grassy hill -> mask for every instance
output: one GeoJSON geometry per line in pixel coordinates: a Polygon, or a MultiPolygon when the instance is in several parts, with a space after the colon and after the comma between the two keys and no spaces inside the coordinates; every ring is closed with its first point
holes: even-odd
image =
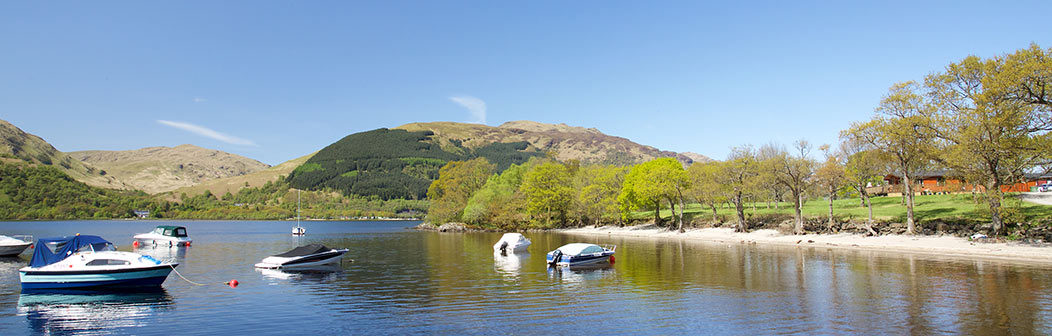
{"type": "Polygon", "coordinates": [[[69,155],[60,151],[38,136],[25,132],[7,121],[0,120],[0,155],[18,159],[29,163],[49,166],[53,166],[77,180],[92,186],[114,189],[130,189],[122,181],[103,170],[75,159],[69,155]]]}
{"type": "Polygon", "coordinates": [[[124,151],[81,151],[68,153],[71,157],[103,170],[132,188],[154,194],[196,185],[207,181],[235,176],[242,176],[269,168],[267,164],[241,156],[216,150],[207,149],[187,144],[174,147],[153,147],[124,151]]]}
{"type": "Polygon", "coordinates": [[[207,191],[214,195],[223,195],[228,192],[235,194],[243,188],[247,188],[252,187],[256,188],[261,187],[268,182],[273,182],[290,175],[293,170],[304,163],[318,152],[316,152],[280,164],[266,169],[242,175],[215,179],[201,182],[192,186],[178,188],[170,193],[168,199],[173,200],[178,200],[179,195],[183,194],[192,195],[199,195],[207,191]]]}

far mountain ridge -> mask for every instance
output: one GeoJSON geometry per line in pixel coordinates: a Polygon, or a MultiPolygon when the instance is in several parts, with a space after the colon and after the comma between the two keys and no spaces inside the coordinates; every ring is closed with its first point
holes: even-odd
{"type": "MultiPolygon", "coordinates": [[[[642,145],[622,137],[607,135],[594,128],[575,127],[564,124],[550,124],[532,121],[510,121],[496,127],[486,125],[451,122],[410,123],[394,128],[410,131],[432,131],[440,144],[453,140],[461,142],[465,147],[474,148],[494,143],[526,142],[536,150],[544,152],[553,152],[558,160],[578,160],[588,163],[600,163],[624,165],[641,163],[659,157],[673,157],[687,165],[694,162],[694,158],[675,152],[660,150],[651,146],[642,145]]],[[[697,155],[698,161],[712,160],[702,155],[697,155]]]]}
{"type": "Polygon", "coordinates": [[[270,166],[255,160],[231,153],[185,144],[173,147],[148,147],[134,150],[116,151],[78,151],[68,153],[74,158],[103,170],[122,181],[130,187],[152,194],[175,190],[179,188],[192,186],[205,181],[227,177],[244,175],[270,168],[270,166]]]}

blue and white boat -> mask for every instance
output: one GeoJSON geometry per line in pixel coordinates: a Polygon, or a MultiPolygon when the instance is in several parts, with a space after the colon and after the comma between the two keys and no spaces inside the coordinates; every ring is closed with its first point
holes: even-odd
{"type": "Polygon", "coordinates": [[[159,287],[178,264],[162,262],[152,257],[129,252],[118,252],[113,244],[98,236],[86,235],[78,235],[73,237],[43,238],[38,240],[29,266],[18,269],[23,290],[50,289],[80,289],[84,288],[97,289],[147,287],[159,287]]]}
{"type": "Polygon", "coordinates": [[[546,256],[546,260],[549,265],[568,266],[590,265],[610,262],[615,254],[616,248],[614,245],[602,246],[594,244],[580,243],[570,243],[550,252],[546,256]]]}

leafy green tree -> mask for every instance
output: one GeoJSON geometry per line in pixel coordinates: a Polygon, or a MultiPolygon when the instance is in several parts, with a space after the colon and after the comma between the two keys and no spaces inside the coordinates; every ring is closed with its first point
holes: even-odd
{"type": "Polygon", "coordinates": [[[882,157],[880,153],[864,143],[851,139],[846,131],[841,133],[842,140],[841,150],[847,157],[844,169],[846,184],[859,194],[862,205],[868,208],[868,218],[866,224],[867,232],[872,236],[878,233],[871,227],[874,221],[872,204],[867,189],[870,185],[881,184],[882,170],[885,166],[886,158],[882,157]]]}
{"type": "Polygon", "coordinates": [[[838,230],[834,218],[833,202],[836,196],[837,190],[846,182],[845,169],[838,153],[831,152],[828,145],[824,145],[820,148],[826,153],[826,160],[816,170],[814,176],[814,183],[825,193],[828,200],[828,231],[834,231],[838,230]]]}
{"type": "Polygon", "coordinates": [[[571,184],[573,171],[566,165],[555,162],[548,162],[537,165],[525,173],[520,190],[525,199],[525,208],[528,214],[533,218],[543,217],[544,227],[552,227],[552,219],[557,216],[561,223],[565,223],[566,215],[570,208],[574,195],[574,191],[571,184]]]}
{"type": "Polygon", "coordinates": [[[726,197],[735,207],[737,222],[736,232],[748,232],[748,227],[744,213],[744,201],[750,195],[755,193],[759,188],[761,165],[757,160],[755,152],[750,145],[734,148],[726,161],[719,165],[720,171],[716,176],[717,182],[723,186],[722,190],[728,193],[726,197]]]}
{"type": "Polygon", "coordinates": [[[1049,102],[1052,67],[1049,54],[1035,45],[1010,55],[987,59],[971,56],[946,67],[945,71],[928,75],[924,84],[935,108],[925,110],[925,115],[929,120],[927,126],[942,146],[936,159],[973,182],[984,186],[991,214],[993,235],[1001,235],[1004,226],[1001,205],[1003,197],[1001,187],[1022,181],[1024,173],[1030,168],[1048,161],[1052,147],[1052,137],[1048,134],[1052,127],[1052,106],[1049,102]]]}
{"type": "Polygon", "coordinates": [[[688,190],[688,195],[700,204],[708,206],[712,212],[712,221],[715,223],[719,222],[717,205],[727,202],[729,192],[726,185],[719,183],[719,174],[721,173],[722,163],[718,161],[711,161],[704,163],[693,163],[687,170],[687,174],[691,180],[691,186],[688,190]]]}
{"type": "Polygon", "coordinates": [[[794,234],[804,234],[802,210],[803,195],[809,186],[810,180],[814,173],[816,164],[809,157],[810,145],[807,141],[799,140],[795,144],[796,155],[792,155],[787,151],[782,149],[764,163],[767,174],[789,191],[793,200],[794,208],[794,234]]]}
{"type": "Polygon", "coordinates": [[[464,210],[464,219],[469,223],[482,227],[488,227],[504,229],[512,227],[522,221],[522,198],[518,193],[519,188],[522,183],[525,173],[529,168],[527,164],[521,165],[512,165],[500,174],[491,176],[483,187],[471,196],[464,210]]]}
{"type": "Polygon", "coordinates": [[[629,211],[636,209],[643,209],[652,206],[655,212],[655,224],[661,225],[660,210],[662,201],[667,201],[673,212],[673,217],[676,217],[675,204],[678,199],[681,211],[678,217],[679,229],[682,230],[683,193],[689,185],[689,180],[681,164],[673,158],[658,158],[632,167],[626,177],[618,199],[624,217],[629,211]]]}
{"type": "Polygon", "coordinates": [[[440,169],[439,178],[432,183],[428,190],[427,195],[430,202],[427,219],[433,223],[443,223],[460,220],[464,209],[469,199],[473,193],[483,187],[490,176],[494,174],[495,166],[482,157],[466,161],[453,161],[448,163],[440,169]]]}
{"type": "Polygon", "coordinates": [[[868,145],[890,159],[902,178],[904,187],[903,193],[906,199],[907,215],[907,233],[916,234],[916,226],[914,212],[914,196],[913,185],[914,175],[926,167],[930,166],[934,143],[931,136],[923,131],[931,121],[924,116],[929,106],[917,92],[916,83],[912,82],[894,84],[877,109],[878,115],[868,122],[854,124],[845,134],[851,139],[868,145]]]}
{"type": "Polygon", "coordinates": [[[592,165],[582,167],[575,178],[574,187],[577,192],[574,205],[574,209],[582,219],[590,219],[597,228],[605,220],[615,220],[619,218],[613,215],[618,213],[618,196],[621,191],[627,168],[608,165],[592,165]]]}

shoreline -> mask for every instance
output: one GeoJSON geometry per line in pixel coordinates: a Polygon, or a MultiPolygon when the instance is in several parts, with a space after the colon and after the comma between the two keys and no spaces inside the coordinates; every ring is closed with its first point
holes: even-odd
{"type": "Polygon", "coordinates": [[[766,229],[743,233],[734,232],[732,228],[712,228],[688,229],[684,234],[650,225],[624,227],[606,226],[595,228],[579,228],[558,230],[554,231],[570,234],[589,235],[603,234],[620,237],[630,237],[722,243],[756,244],[789,247],[824,248],[850,250],[865,250],[895,253],[936,255],[963,258],[978,258],[1052,266],[1052,244],[1028,244],[1012,242],[980,242],[952,236],[897,235],[865,236],[858,234],[820,234],[784,235],[775,230],[766,229]]]}

